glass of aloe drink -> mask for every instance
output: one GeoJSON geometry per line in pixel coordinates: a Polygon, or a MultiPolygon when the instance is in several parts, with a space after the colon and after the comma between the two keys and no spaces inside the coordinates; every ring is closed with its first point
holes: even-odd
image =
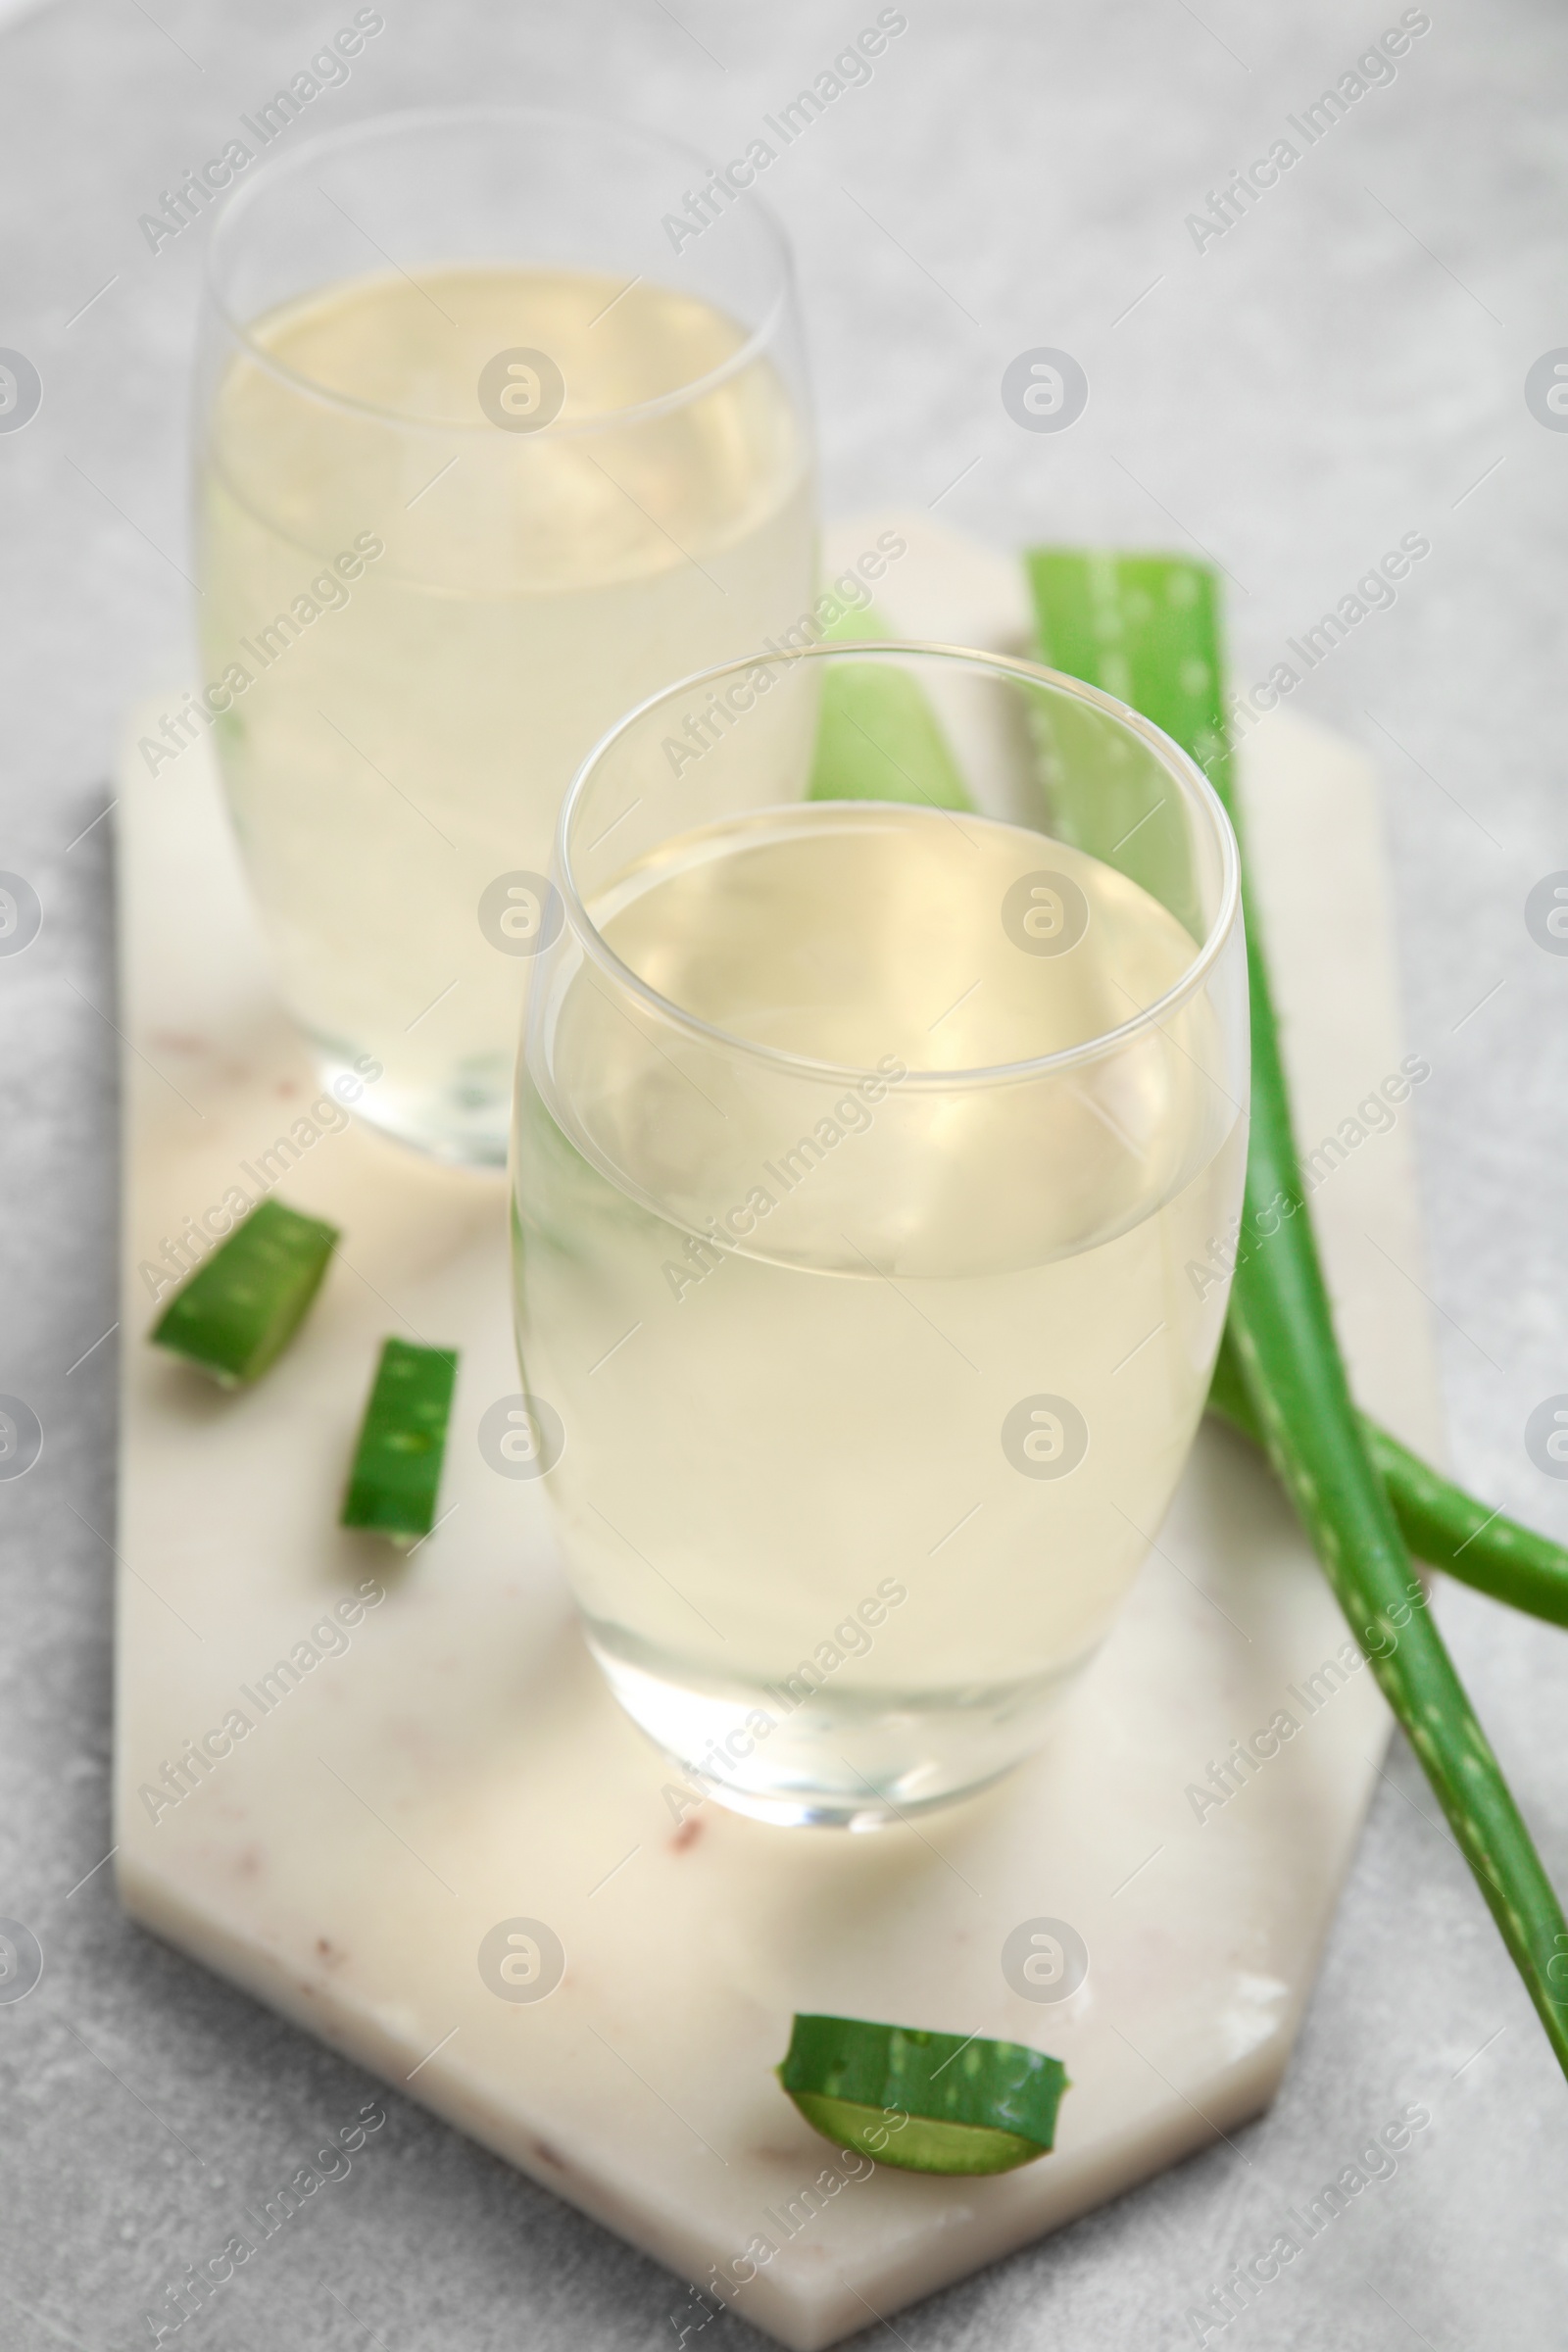
{"type": "Polygon", "coordinates": [[[694,153],[659,136],[593,119],[488,105],[387,117],[300,147],[242,177],[212,237],[198,392],[201,691],[172,722],[172,746],[213,728],[229,805],[283,993],[328,1081],[352,1080],[362,1114],[408,1143],[454,1161],[504,1161],[522,986],[542,937],[551,839],[563,792],[591,744],[627,707],[693,668],[750,652],[797,621],[815,591],[812,459],[790,258],[761,201],[709,193],[704,229],[673,248],[662,221],[704,172],[694,153]]]}
{"type": "Polygon", "coordinates": [[[868,1827],[976,1790],[1040,1745],[1061,1691],[1102,1640],[1166,1508],[1200,1415],[1227,1299],[1212,1262],[1241,1206],[1250,1060],[1235,836],[1203,773],[1152,725],[1097,690],[1024,663],[943,648],[837,645],[717,667],[649,701],[606,736],[574,779],[557,834],[550,940],[538,959],[518,1072],[513,1159],[515,1313],[526,1398],[514,1405],[516,1462],[545,1477],[590,1644],[622,1706],[679,1767],[679,1786],[770,1821],[868,1827]]]}

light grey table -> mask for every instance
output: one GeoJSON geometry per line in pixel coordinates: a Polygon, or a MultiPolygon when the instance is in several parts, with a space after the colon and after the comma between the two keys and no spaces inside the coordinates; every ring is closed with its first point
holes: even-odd
{"type": "MultiPolygon", "coordinates": [[[[1410,1041],[1434,1065],[1416,1102],[1431,1273],[1457,1465],[1477,1490],[1566,1535],[1568,1496],[1523,1450],[1529,1410],[1568,1385],[1568,1250],[1557,1168],[1568,1134],[1568,964],[1526,933],[1526,893],[1568,860],[1560,668],[1568,441],[1526,409],[1526,370],[1568,338],[1568,26],[1546,0],[1439,0],[1397,70],[1309,146],[1286,129],[1401,10],[1188,0],[906,0],[908,28],[768,175],[800,260],[832,511],[906,500],[1008,545],[1044,536],[1201,548],[1231,572],[1235,673],[1250,682],[1407,530],[1430,537],[1431,558],[1300,685],[1297,707],[1358,737],[1384,763],[1410,1041]],[[1021,432],[998,392],[1006,362],[1042,344],[1070,350],[1089,372],[1090,408],[1068,433],[1021,432]],[[1282,134],[1306,151],[1253,208],[1200,250],[1186,217],[1282,134]]],[[[203,7],[193,0],[76,0],[0,29],[1,339],[38,367],[45,402],[25,430],[0,437],[1,865],[29,877],[46,912],[35,944],[0,964],[6,1109],[2,1389],[28,1398],[47,1432],[39,1466],[0,1491],[0,1913],[28,1923],[47,1955],[38,1990],[0,2012],[0,2348],[103,2352],[151,2340],[144,2314],[374,2087],[119,1915],[106,1852],[114,1506],[116,1121],[108,760],[124,704],[187,674],[186,379],[202,231],[148,252],[136,217],[354,13],[203,7]]],[[[1408,2101],[1427,2104],[1433,2125],[1226,2332],[1258,2348],[1562,2343],[1568,2094],[1417,1769],[1396,1743],[1284,2093],[1264,2122],[1061,2235],[897,2320],[913,2352],[1107,2351],[1195,2341],[1184,2312],[1408,2101]]],[[[246,2269],[191,2338],[234,2352],[674,2345],[684,2286],[404,2101],[383,2134],[246,2269]]],[[[773,10],[708,0],[582,0],[571,10],[387,0],[387,30],[313,112],[318,124],[432,97],[486,94],[588,103],[679,130],[724,159],[877,15],[872,0],[773,10]]],[[[1567,1658],[1559,1636],[1452,1591],[1444,1622],[1554,1876],[1568,1886],[1567,1658]]],[[[728,2316],[692,2343],[760,2341],[728,2316]]]]}

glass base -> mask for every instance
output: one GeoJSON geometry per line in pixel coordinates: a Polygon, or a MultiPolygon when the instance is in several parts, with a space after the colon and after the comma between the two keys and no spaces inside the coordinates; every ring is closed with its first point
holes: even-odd
{"type": "MultiPolygon", "coordinates": [[[[1016,1765],[1008,1765],[986,1779],[956,1790],[894,1806],[889,1799],[827,1794],[777,1796],[753,1793],[704,1779],[696,1785],[703,1794],[727,1810],[770,1826],[786,1828],[811,1828],[858,1833],[874,1832],[905,1825],[926,1813],[956,1805],[1005,1779],[1016,1765]]],[[[666,1749],[672,1763],[680,1762],[666,1749]]]]}
{"type": "Polygon", "coordinates": [[[353,1109],[354,1114],[392,1139],[429,1157],[454,1165],[505,1168],[508,1158],[511,1118],[511,1086],[487,1079],[456,1077],[447,1086],[401,1086],[391,1069],[375,1080],[367,1080],[337,1042],[312,1038],[313,1054],[324,1087],[353,1109]]]}
{"type": "Polygon", "coordinates": [[[918,1692],[774,1687],[702,1686],[635,1655],[625,1635],[602,1626],[588,1628],[589,1644],[620,1706],[669,1759],[679,1778],[666,1785],[666,1799],[676,1819],[710,1796],[729,1809],[769,1824],[867,1831],[892,1826],[980,1793],[1033,1754],[1048,1740],[1058,1701],[1085,1659],[1025,1682],[918,1692]]]}

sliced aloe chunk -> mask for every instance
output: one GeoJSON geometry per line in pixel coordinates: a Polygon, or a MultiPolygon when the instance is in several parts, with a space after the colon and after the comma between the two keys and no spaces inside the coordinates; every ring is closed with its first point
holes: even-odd
{"type": "Polygon", "coordinates": [[[254,1382],[279,1356],[303,1319],[320,1284],[340,1232],[333,1226],[268,1199],[260,1203],[194,1273],[171,1300],[150,1336],[153,1343],[187,1359],[225,1387],[254,1382]]]}
{"type": "Polygon", "coordinates": [[[1002,2173],[1041,2157],[1053,2148],[1057,2108],[1069,2082],[1061,2061],[1023,2045],[823,2015],[796,2015],[787,2056],[777,2071],[781,2084],[808,2122],[837,2146],[857,2149],[891,2167],[931,2173],[973,2176],[1002,2173]]]}
{"type": "Polygon", "coordinates": [[[380,1533],[402,1548],[427,1536],[433,1527],[458,1359],[457,1350],[416,1346],[390,1338],[384,1344],[360,1433],[355,1459],[340,1517],[341,1525],[380,1533]]]}
{"type": "MultiPolygon", "coordinates": [[[[890,662],[868,662],[825,664],[808,800],[871,800],[930,806],[951,810],[973,811],[974,804],[929,699],[913,675],[890,662]]],[[[846,612],[823,633],[834,642],[877,640],[890,634],[869,611],[846,612]]]]}

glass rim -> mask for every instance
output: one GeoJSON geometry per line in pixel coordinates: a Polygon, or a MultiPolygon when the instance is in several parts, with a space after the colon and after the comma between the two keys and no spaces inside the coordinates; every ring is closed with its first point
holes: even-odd
{"type": "MultiPolygon", "coordinates": [[[[487,421],[451,421],[420,416],[338,391],[278,361],[250,332],[255,321],[237,318],[226,300],[222,280],[229,251],[259,198],[331,150],[346,150],[382,137],[480,121],[584,125],[600,133],[612,132],[679,158],[702,177],[710,170],[702,151],[671,135],[608,112],[497,101],[391,110],[312,137],[282,156],[262,161],[260,169],[223,198],[203,257],[203,289],[208,306],[231,341],[265,373],[318,403],[356,416],[371,417],[406,431],[444,435],[494,432],[487,421]]],[[[647,400],[568,424],[553,422],[535,437],[562,440],[627,428],[678,411],[711,392],[759,359],[773,342],[794,299],[793,252],[779,217],[763,197],[749,189],[742,192],[759,219],[778,270],[778,286],[760,323],[731,354],[689,383],[647,400]]]]}
{"type": "MultiPolygon", "coordinates": [[[[553,876],[565,915],[584,953],[662,1019],[696,1039],[797,1077],[837,1085],[855,1083],[883,1073],[786,1053],[703,1020],[652,987],[616,956],[586,910],[572,871],[570,826],[599,767],[613,746],[661,706],[760,667],[787,667],[801,662],[906,658],[961,665],[1060,691],[1115,719],[1148,744],[1183,793],[1188,805],[1207,819],[1220,853],[1221,883],[1218,907],[1188,967],[1172,986],[1127,1020],[1070,1047],[1025,1060],[940,1070],[907,1070],[898,1082],[901,1090],[935,1091],[1031,1082],[1109,1057],[1165,1021],[1205,985],[1237,927],[1242,908],[1240,850],[1235,828],[1215,789],[1196,760],[1143,714],[1102,690],[1063,672],[1004,655],[935,641],[874,640],[821,644],[786,654],[760,653],[699,671],[648,697],[616,721],[588,752],[566,791],[558,820],[553,876]]],[[[874,810],[889,803],[841,801],[815,805],[874,810]]]]}

